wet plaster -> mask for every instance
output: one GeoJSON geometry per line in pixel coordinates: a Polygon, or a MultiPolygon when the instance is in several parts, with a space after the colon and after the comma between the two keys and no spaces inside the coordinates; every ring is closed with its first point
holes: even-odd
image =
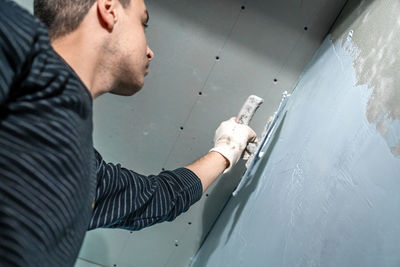
{"type": "Polygon", "coordinates": [[[340,42],[344,44],[350,35],[351,40],[357,48],[356,54],[353,60],[353,66],[356,72],[356,76],[357,80],[356,85],[366,85],[374,90],[373,91],[369,100],[366,115],[369,122],[375,124],[377,129],[386,140],[394,156],[400,156],[400,136],[397,134],[400,120],[400,77],[399,73],[400,67],[400,1],[396,0],[377,0],[361,1],[351,0],[347,8],[344,12],[342,22],[337,26],[333,32],[333,38],[336,43],[340,42]]]}
{"type": "MultiPolygon", "coordinates": [[[[334,36],[329,36],[325,41],[302,76],[288,104],[286,116],[274,143],[255,176],[236,198],[230,200],[192,263],[191,267],[235,266],[400,266],[400,256],[398,249],[400,238],[400,158],[395,156],[400,132],[396,107],[388,98],[399,97],[390,89],[375,89],[382,85],[379,80],[370,77],[385,72],[378,66],[367,75],[362,75],[374,62],[366,60],[361,70],[356,64],[364,53],[346,32],[345,39],[333,42],[334,36]],[[378,125],[384,116],[383,126],[378,125]]],[[[387,84],[395,83],[387,71],[388,79],[387,84]]]]}

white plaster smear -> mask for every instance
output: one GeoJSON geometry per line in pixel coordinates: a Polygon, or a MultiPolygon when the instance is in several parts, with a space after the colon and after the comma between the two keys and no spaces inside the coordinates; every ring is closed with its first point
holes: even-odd
{"type": "MultiPolygon", "coordinates": [[[[397,26],[399,21],[400,0],[392,0],[372,1],[370,0],[362,2],[352,16],[356,13],[361,14],[363,11],[365,15],[352,18],[351,33],[351,37],[350,51],[357,51],[356,55],[353,59],[353,65],[356,71],[357,85],[366,85],[374,90],[368,102],[368,107],[366,111],[368,121],[375,124],[377,129],[385,138],[392,152],[395,156],[400,157],[400,138],[396,141],[392,140],[395,134],[396,125],[400,119],[400,76],[398,72],[400,68],[400,32],[397,26]]],[[[350,41],[348,37],[342,36],[342,43],[350,41]]]]}

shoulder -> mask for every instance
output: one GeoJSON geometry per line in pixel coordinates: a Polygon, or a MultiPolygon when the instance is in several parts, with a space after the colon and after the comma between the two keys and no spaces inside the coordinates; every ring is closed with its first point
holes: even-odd
{"type": "Polygon", "coordinates": [[[0,56],[4,57],[4,60],[7,60],[15,69],[16,74],[18,74],[17,69],[21,67],[31,54],[40,49],[44,45],[49,48],[49,40],[46,27],[41,23],[39,19],[35,17],[26,10],[21,7],[14,2],[9,0],[0,0],[0,56]]]}
{"type": "Polygon", "coordinates": [[[39,19],[13,1],[9,0],[2,0],[0,3],[0,26],[2,31],[9,30],[9,33],[13,33],[18,35],[22,35],[24,33],[28,35],[33,34],[39,32],[47,32],[47,30],[43,23],[41,23],[39,19]]]}

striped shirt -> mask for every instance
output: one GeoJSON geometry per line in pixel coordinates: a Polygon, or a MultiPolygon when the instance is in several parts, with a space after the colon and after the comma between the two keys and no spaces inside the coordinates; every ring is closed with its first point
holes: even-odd
{"type": "Polygon", "coordinates": [[[101,227],[118,228],[137,230],[166,220],[170,221],[186,210],[201,197],[202,189],[201,181],[194,173],[184,167],[172,171],[165,171],[155,176],[144,176],[122,167],[118,164],[105,163],[98,151],[94,151],[92,137],[92,101],[90,93],[75,73],[51,47],[46,28],[35,18],[10,0],[0,0],[0,266],[73,266],[82,243],[86,230],[101,227]]]}

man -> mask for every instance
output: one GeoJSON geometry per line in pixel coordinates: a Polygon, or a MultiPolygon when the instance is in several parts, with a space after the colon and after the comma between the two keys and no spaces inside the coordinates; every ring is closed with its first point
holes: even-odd
{"type": "Polygon", "coordinates": [[[99,153],[92,148],[92,99],[107,92],[123,95],[132,95],[142,88],[149,64],[154,55],[146,43],[145,28],[149,17],[143,0],[37,0],[34,5],[35,13],[47,25],[52,46],[50,46],[46,28],[36,19],[9,0],[0,0],[0,266],[73,266],[86,230],[101,227],[120,228],[136,230],[167,220],[172,220],[200,198],[202,193],[220,174],[236,164],[248,142],[255,139],[255,134],[249,127],[235,123],[233,119],[222,123],[216,132],[214,148],[202,158],[188,166],[171,171],[165,171],[156,176],[144,176],[110,163],[105,163],[99,153]]]}

